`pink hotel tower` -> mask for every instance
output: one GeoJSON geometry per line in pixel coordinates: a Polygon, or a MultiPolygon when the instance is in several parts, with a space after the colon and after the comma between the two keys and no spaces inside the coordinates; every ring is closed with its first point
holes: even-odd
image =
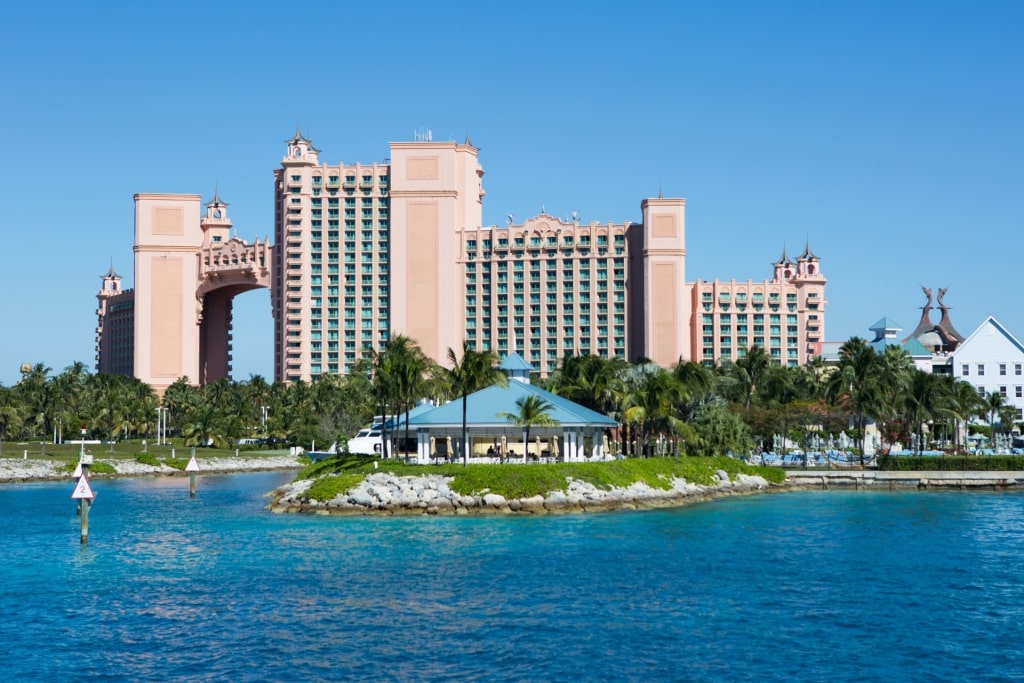
{"type": "Polygon", "coordinates": [[[541,214],[507,227],[482,226],[483,174],[473,144],[424,140],[391,143],[389,161],[371,164],[325,165],[309,139],[296,132],[276,173],[274,245],[231,238],[226,206],[216,195],[202,216],[198,195],[136,195],[135,290],[120,291],[120,278],[111,268],[98,295],[97,371],[133,374],[161,391],[183,375],[200,384],[231,375],[231,300],[237,292],[270,286],[275,336],[274,380],[284,382],[315,381],[325,374],[345,374],[370,349],[376,349],[394,333],[411,337],[431,358],[444,363],[449,347],[459,352],[464,340],[502,356],[514,350],[544,376],[555,369],[562,356],[588,354],[634,360],[643,356],[667,367],[683,359],[711,364],[741,358],[750,346],[760,345],[779,363],[798,366],[813,357],[824,337],[826,281],[809,247],[794,260],[784,254],[774,265],[770,281],[685,281],[685,200],[658,197],[641,200],[641,223],[582,224],[541,214]]]}

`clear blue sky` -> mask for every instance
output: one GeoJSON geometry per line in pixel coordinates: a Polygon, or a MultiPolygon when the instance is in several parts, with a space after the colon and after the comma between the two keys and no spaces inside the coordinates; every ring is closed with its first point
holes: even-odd
{"type": "MultiPolygon", "coordinates": [[[[111,262],[131,286],[134,192],[220,193],[241,238],[272,234],[273,174],[298,124],[331,163],[382,160],[389,142],[411,140],[418,129],[431,129],[435,140],[472,138],[485,171],[485,224],[502,224],[510,212],[520,221],[541,211],[588,221],[639,220],[641,199],[659,194],[687,198],[687,279],[766,279],[784,247],[794,256],[809,242],[828,280],[827,339],[845,341],[886,315],[912,332],[924,300],[920,287],[946,288],[954,326],[967,335],[991,314],[1024,340],[1024,311],[1019,303],[1024,173],[1023,2],[424,3],[308,2],[20,3],[0,23],[3,231],[4,333],[0,335],[0,384],[14,384],[21,362],[44,363],[56,373],[76,360],[94,368],[95,295],[111,262]]],[[[270,296],[265,290],[236,298],[234,378],[273,377],[270,296]]]]}

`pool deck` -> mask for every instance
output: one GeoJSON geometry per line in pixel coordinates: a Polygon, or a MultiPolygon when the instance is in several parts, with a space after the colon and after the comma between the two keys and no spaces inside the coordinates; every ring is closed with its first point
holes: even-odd
{"type": "Polygon", "coordinates": [[[837,488],[871,488],[892,490],[909,488],[924,489],[1017,489],[1024,490],[1024,471],[889,471],[867,470],[787,470],[787,478],[790,485],[795,487],[820,489],[837,488]]]}

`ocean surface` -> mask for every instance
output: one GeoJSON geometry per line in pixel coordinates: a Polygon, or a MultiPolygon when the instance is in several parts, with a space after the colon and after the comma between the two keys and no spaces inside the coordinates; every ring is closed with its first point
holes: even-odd
{"type": "Polygon", "coordinates": [[[294,476],[287,472],[198,477],[196,499],[189,498],[187,478],[149,478],[91,482],[97,497],[89,514],[89,543],[82,547],[70,482],[0,485],[0,673],[6,681],[862,681],[1004,681],[1024,678],[1024,494],[953,492],[798,492],[724,499],[679,509],[532,518],[380,518],[271,515],[264,494],[294,476]]]}

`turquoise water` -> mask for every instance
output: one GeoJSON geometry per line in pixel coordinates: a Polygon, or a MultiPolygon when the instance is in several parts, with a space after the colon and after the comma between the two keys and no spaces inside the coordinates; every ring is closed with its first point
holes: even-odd
{"type": "Polygon", "coordinates": [[[0,671],[6,680],[114,681],[135,680],[295,681],[778,681],[1007,680],[1024,677],[1024,543],[1024,496],[1011,493],[806,492],[727,499],[676,510],[534,518],[332,518],[268,514],[262,494],[293,475],[277,473],[198,477],[198,497],[190,499],[185,478],[96,481],[88,547],[81,547],[70,482],[0,485],[0,671]]]}

